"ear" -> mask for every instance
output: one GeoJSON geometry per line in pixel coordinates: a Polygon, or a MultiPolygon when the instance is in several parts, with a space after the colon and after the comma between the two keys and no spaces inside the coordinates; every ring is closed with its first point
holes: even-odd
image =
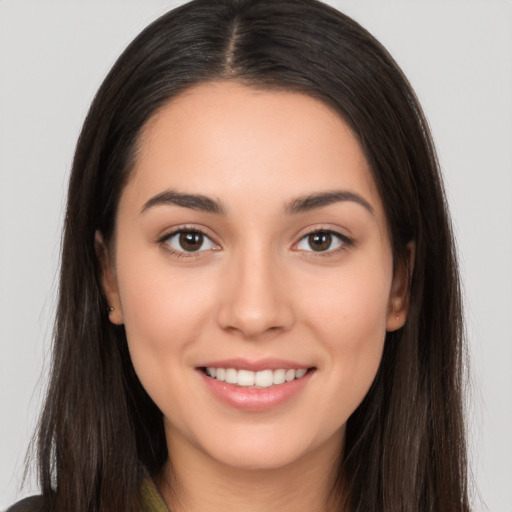
{"type": "Polygon", "coordinates": [[[415,250],[415,243],[412,241],[407,244],[404,255],[396,266],[394,273],[388,305],[386,328],[388,332],[396,330],[404,326],[406,320],[409,306],[410,283],[414,266],[415,250]]]}
{"type": "Polygon", "coordinates": [[[100,232],[96,230],[95,237],[95,250],[100,266],[100,278],[103,291],[110,308],[108,312],[110,321],[114,324],[119,325],[123,325],[123,317],[118,287],[115,273],[115,269],[112,263],[112,258],[100,232]]]}

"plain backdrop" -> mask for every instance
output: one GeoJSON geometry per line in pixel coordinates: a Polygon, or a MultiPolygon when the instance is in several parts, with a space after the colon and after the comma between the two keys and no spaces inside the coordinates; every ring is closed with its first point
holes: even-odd
{"type": "MultiPolygon", "coordinates": [[[[471,384],[468,396],[468,417],[472,472],[475,480],[475,511],[512,512],[512,56],[512,3],[508,0],[341,0],[329,2],[359,21],[390,50],[416,89],[432,128],[440,156],[459,247],[465,295],[468,336],[471,359],[471,384]]],[[[60,234],[66,185],[78,132],[94,93],[117,56],[144,26],[178,2],[158,0],[60,0],[0,0],[0,511],[21,497],[38,490],[30,477],[26,488],[20,490],[25,452],[38,417],[46,378],[57,280],[60,234]]]]}

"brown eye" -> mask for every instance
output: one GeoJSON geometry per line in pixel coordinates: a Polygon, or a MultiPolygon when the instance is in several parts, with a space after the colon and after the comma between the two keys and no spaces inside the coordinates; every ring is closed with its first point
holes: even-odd
{"type": "Polygon", "coordinates": [[[186,251],[191,252],[199,250],[202,246],[204,237],[203,237],[202,233],[196,232],[183,232],[179,234],[179,244],[182,249],[186,251]]]}
{"type": "Polygon", "coordinates": [[[297,245],[298,250],[310,252],[330,252],[335,250],[344,245],[351,245],[351,241],[343,235],[332,231],[322,230],[321,230],[310,233],[302,238],[297,245]]]}
{"type": "Polygon", "coordinates": [[[200,231],[188,230],[183,230],[175,232],[163,240],[161,240],[177,253],[186,253],[201,252],[207,250],[219,248],[210,238],[200,231]]]}
{"type": "Polygon", "coordinates": [[[308,242],[313,251],[325,251],[329,249],[332,243],[332,235],[327,232],[318,232],[308,236],[308,242]]]}

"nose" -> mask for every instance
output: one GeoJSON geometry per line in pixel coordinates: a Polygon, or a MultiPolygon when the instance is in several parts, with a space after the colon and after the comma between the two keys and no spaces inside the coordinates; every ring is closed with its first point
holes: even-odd
{"type": "Polygon", "coordinates": [[[235,333],[247,339],[256,340],[278,332],[289,330],[295,321],[295,317],[291,299],[291,292],[286,273],[277,264],[275,257],[261,250],[257,252],[248,250],[235,256],[227,263],[228,268],[221,278],[220,306],[218,312],[218,322],[222,329],[235,333]]]}

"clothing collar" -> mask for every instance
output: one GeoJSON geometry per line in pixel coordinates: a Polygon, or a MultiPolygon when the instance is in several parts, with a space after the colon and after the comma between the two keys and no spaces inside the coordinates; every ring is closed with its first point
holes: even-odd
{"type": "Polygon", "coordinates": [[[142,481],[141,490],[141,512],[170,512],[166,504],[158,490],[152,478],[147,474],[142,481]]]}

